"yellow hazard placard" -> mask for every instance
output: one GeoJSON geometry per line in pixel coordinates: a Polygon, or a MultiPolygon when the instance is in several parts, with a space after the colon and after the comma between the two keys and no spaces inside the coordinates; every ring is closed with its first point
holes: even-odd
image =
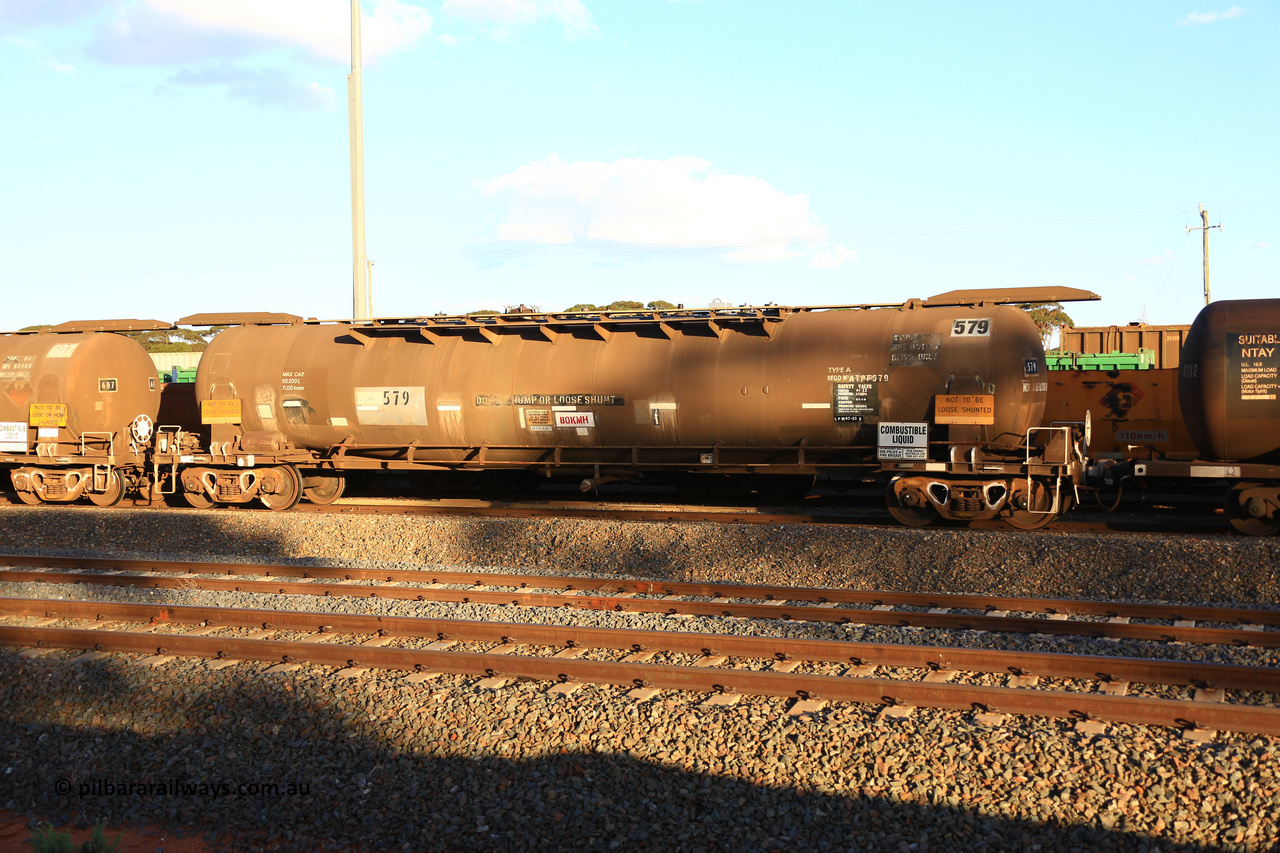
{"type": "Polygon", "coordinates": [[[201,402],[201,416],[202,424],[241,424],[241,402],[238,398],[231,400],[205,400],[201,402]]]}
{"type": "Polygon", "coordinates": [[[28,421],[29,425],[35,427],[65,427],[67,419],[67,405],[59,403],[34,403],[30,405],[28,421]]]}
{"type": "Polygon", "coordinates": [[[990,425],[994,424],[995,395],[936,395],[935,400],[935,424],[946,424],[990,425]]]}

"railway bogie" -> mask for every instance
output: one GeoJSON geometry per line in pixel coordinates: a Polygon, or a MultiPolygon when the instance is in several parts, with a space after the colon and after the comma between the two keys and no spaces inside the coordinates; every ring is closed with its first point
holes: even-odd
{"type": "Polygon", "coordinates": [[[302,497],[302,479],[294,466],[286,464],[241,468],[219,468],[193,465],[182,469],[180,480],[183,497],[191,505],[198,508],[207,508],[217,504],[246,504],[256,500],[269,509],[278,510],[292,509],[302,497]]]}

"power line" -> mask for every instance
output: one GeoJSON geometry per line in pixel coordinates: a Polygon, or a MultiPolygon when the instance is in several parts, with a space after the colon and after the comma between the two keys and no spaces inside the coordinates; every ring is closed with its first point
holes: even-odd
{"type": "MultiPolygon", "coordinates": [[[[814,233],[716,240],[667,241],[654,243],[542,244],[513,244],[496,241],[461,248],[383,252],[378,256],[384,261],[477,261],[509,259],[560,252],[571,252],[618,256],[718,250],[725,250],[867,242],[873,240],[960,234],[984,231],[1052,227],[1085,219],[1083,214],[1057,214],[1046,216],[994,219],[975,222],[840,232],[814,233]]],[[[323,257],[277,258],[238,263],[190,264],[166,268],[73,272],[47,272],[12,276],[7,280],[14,285],[54,284],[85,280],[100,281],[137,280],[329,267],[351,262],[349,257],[327,256],[323,257]]],[[[1117,210],[1088,215],[1092,222],[1138,219],[1185,212],[1181,205],[1117,210]]],[[[1241,212],[1272,212],[1276,207],[1265,205],[1231,204],[1232,209],[1241,212]]]]}

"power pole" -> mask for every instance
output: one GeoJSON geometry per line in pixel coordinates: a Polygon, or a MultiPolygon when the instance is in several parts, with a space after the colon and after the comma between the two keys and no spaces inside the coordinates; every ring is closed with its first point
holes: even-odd
{"type": "Polygon", "coordinates": [[[1212,228],[1222,229],[1221,223],[1214,226],[1208,225],[1208,212],[1201,204],[1199,208],[1203,226],[1199,228],[1187,228],[1188,235],[1191,230],[1201,230],[1203,234],[1203,273],[1205,306],[1210,304],[1209,251],[1208,231],[1212,228]]]}
{"type": "Polygon", "coordinates": [[[360,22],[360,0],[351,0],[351,72],[348,78],[350,155],[351,161],[353,246],[353,320],[371,320],[371,295],[369,291],[367,254],[365,236],[361,59],[360,22]]]}

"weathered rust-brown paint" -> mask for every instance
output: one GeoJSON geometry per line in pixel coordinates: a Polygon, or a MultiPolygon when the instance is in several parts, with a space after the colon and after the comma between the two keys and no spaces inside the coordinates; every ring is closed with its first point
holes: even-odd
{"type": "Polygon", "coordinates": [[[1014,444],[1039,420],[1045,403],[1045,365],[1038,331],[1025,313],[1008,306],[980,306],[783,312],[766,336],[760,323],[712,327],[603,324],[604,336],[588,325],[561,325],[549,337],[536,328],[488,330],[431,328],[426,336],[409,324],[388,327],[309,324],[249,326],[225,330],[209,345],[197,375],[197,399],[242,399],[244,432],[278,431],[301,447],[324,451],[351,435],[357,445],[531,445],[539,447],[752,445],[765,454],[807,439],[810,446],[875,445],[875,421],[929,421],[936,394],[994,394],[995,424],[970,427],[975,439],[1014,444]],[[877,410],[862,422],[840,423],[834,419],[832,377],[879,377],[877,410]],[[533,395],[582,395],[600,399],[561,403],[563,410],[591,414],[591,424],[533,429],[531,422],[557,406],[522,400],[533,395]],[[901,342],[909,336],[934,335],[936,361],[904,355],[901,342]],[[987,335],[953,335],[955,321],[990,320],[987,335]],[[368,390],[357,400],[358,389],[377,389],[377,411],[368,390]],[[406,404],[395,399],[396,390],[411,395],[406,404]],[[893,362],[895,336],[899,336],[899,358],[893,362]]]}
{"type": "Polygon", "coordinates": [[[60,441],[78,441],[83,433],[111,433],[119,443],[130,424],[140,414],[155,420],[159,408],[160,394],[155,367],[145,350],[133,340],[115,333],[91,333],[0,335],[0,422],[28,422],[30,404],[64,404],[68,415],[60,441]]]}
{"type": "Polygon", "coordinates": [[[1193,440],[1207,459],[1233,461],[1280,461],[1280,300],[1238,300],[1214,302],[1200,311],[1189,332],[1183,350],[1178,383],[1178,394],[1183,417],[1193,440]]]}

